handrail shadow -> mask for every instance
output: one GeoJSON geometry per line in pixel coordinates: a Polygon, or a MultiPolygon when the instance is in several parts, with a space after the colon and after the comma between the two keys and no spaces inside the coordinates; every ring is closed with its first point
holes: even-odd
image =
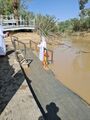
{"type": "Polygon", "coordinates": [[[45,111],[42,106],[39,100],[38,101],[38,97],[35,93],[33,88],[31,84],[32,82],[27,76],[22,66],[21,67],[22,71],[27,82],[31,92],[40,110],[42,114],[42,116],[40,116],[38,120],[61,120],[61,119],[57,114],[58,110],[59,112],[59,107],[57,106],[56,105],[54,102],[52,102],[48,105],[46,105],[47,114],[46,112],[45,114],[45,111]]]}
{"type": "Polygon", "coordinates": [[[30,90],[38,106],[40,110],[43,115],[44,116],[45,116],[45,112],[40,103],[37,97],[31,84],[32,82],[33,81],[29,79],[26,74],[22,66],[20,65],[21,68],[25,78],[28,84],[30,90]]]}
{"type": "Polygon", "coordinates": [[[15,74],[15,70],[12,65],[9,64],[9,58],[7,54],[5,57],[0,57],[0,114],[2,113],[7,105],[15,94],[23,82],[25,78],[24,77],[21,70],[20,70],[16,73],[15,74]]]}

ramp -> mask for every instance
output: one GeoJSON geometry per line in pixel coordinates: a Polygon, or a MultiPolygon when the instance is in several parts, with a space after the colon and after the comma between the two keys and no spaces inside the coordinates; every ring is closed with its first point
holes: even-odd
{"type": "MultiPolygon", "coordinates": [[[[23,70],[24,74],[26,77],[28,83],[32,91],[37,103],[41,110],[43,114],[45,119],[48,120],[90,120],[90,106],[82,100],[82,99],[67,88],[59,81],[57,80],[51,70],[47,71],[44,70],[40,61],[39,60],[33,53],[29,48],[27,51],[27,57],[28,57],[33,60],[32,61],[29,67],[30,67],[30,71],[26,69],[23,70]]],[[[42,116],[41,117],[42,119],[42,116]]]]}

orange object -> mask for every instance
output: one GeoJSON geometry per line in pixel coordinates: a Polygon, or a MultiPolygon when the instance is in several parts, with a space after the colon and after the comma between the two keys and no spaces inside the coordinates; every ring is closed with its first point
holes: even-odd
{"type": "Polygon", "coordinates": [[[43,65],[44,67],[48,67],[48,56],[49,58],[47,50],[45,49],[44,48],[44,52],[43,65]]]}

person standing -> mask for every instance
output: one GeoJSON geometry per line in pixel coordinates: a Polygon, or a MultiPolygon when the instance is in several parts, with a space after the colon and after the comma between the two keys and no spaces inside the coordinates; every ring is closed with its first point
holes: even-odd
{"type": "Polygon", "coordinates": [[[4,37],[8,36],[9,33],[7,32],[5,35],[3,32],[3,28],[1,24],[0,26],[0,56],[5,56],[6,54],[6,48],[5,44],[4,37]]]}
{"type": "Polygon", "coordinates": [[[39,58],[41,62],[43,62],[44,56],[44,48],[47,48],[46,41],[44,36],[41,36],[41,42],[42,43],[38,44],[39,49],[40,47],[39,52],[39,58]]]}
{"type": "Polygon", "coordinates": [[[43,66],[45,69],[48,68],[48,56],[49,58],[48,52],[46,48],[44,48],[44,55],[43,62],[43,66]]]}

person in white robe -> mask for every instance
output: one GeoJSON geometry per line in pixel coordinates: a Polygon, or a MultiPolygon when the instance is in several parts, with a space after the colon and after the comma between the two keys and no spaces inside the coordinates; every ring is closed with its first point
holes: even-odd
{"type": "Polygon", "coordinates": [[[47,48],[46,41],[44,36],[41,36],[41,42],[42,43],[38,44],[39,49],[40,47],[39,52],[39,57],[40,61],[44,62],[43,61],[44,53],[44,48],[47,48]]]}
{"type": "Polygon", "coordinates": [[[8,36],[8,31],[5,35],[3,32],[3,28],[0,24],[0,55],[3,56],[1,55],[6,55],[6,48],[5,44],[4,37],[8,36]]]}

